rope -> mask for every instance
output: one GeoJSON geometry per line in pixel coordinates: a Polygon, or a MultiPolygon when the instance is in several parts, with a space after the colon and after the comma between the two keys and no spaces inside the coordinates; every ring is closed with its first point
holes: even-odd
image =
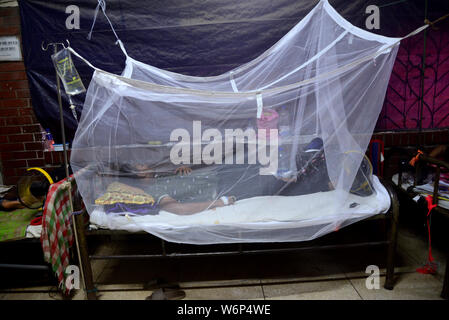
{"type": "Polygon", "coordinates": [[[422,267],[421,268],[417,268],[416,271],[423,274],[435,274],[437,271],[437,266],[438,266],[434,259],[432,255],[431,240],[431,223],[430,221],[431,211],[438,205],[433,203],[433,197],[429,194],[425,199],[427,203],[427,207],[428,211],[427,215],[428,247],[428,260],[426,264],[422,267]]]}
{"type": "Polygon", "coordinates": [[[93,287],[95,288],[88,290],[84,289],[85,292],[88,293],[97,293],[99,291],[97,287],[93,287]]]}
{"type": "Polygon", "coordinates": [[[386,7],[401,3],[409,1],[407,0],[399,0],[401,1],[396,1],[389,3],[388,3],[384,5],[378,6],[379,8],[386,7]]]}
{"type": "MultiPolygon", "coordinates": [[[[419,132],[423,131],[422,130],[422,125],[424,105],[424,85],[425,85],[424,81],[426,65],[426,57],[427,35],[427,30],[424,31],[423,40],[423,52],[421,64],[420,83],[420,87],[421,95],[419,105],[419,132]]],[[[428,0],[425,0],[425,5],[424,14],[425,20],[427,20],[428,4],[428,0]]],[[[422,141],[422,134],[420,134],[419,137],[419,142],[421,145],[422,141]]],[[[426,26],[430,26],[429,24],[425,24],[426,26]]]]}
{"type": "Polygon", "coordinates": [[[433,25],[447,18],[449,18],[449,13],[437,19],[432,22],[427,19],[424,20],[424,23],[430,25],[432,28],[433,26],[433,25]]]}
{"type": "MultiPolygon", "coordinates": [[[[439,18],[432,22],[430,21],[426,18],[424,21],[424,23],[433,27],[433,25],[447,18],[449,18],[449,13],[439,18]]],[[[398,0],[400,1],[396,1],[379,6],[377,7],[381,8],[390,6],[406,2],[409,0],[398,0]]]]}
{"type": "Polygon", "coordinates": [[[78,210],[80,211],[76,211],[72,212],[72,215],[78,215],[83,213],[85,211],[83,210],[78,210]]]}
{"type": "Polygon", "coordinates": [[[423,154],[425,154],[420,150],[418,150],[417,155],[410,160],[409,163],[411,166],[415,166],[416,162],[420,159],[418,158],[423,154]]]}
{"type": "Polygon", "coordinates": [[[100,8],[101,8],[104,15],[110,25],[111,28],[118,42],[120,40],[109,18],[106,14],[106,2],[103,0],[98,0],[98,3],[96,7],[93,22],[90,31],[87,37],[88,40],[91,40],[91,38],[94,26],[96,22],[97,16],[100,8]]]}
{"type": "Polygon", "coordinates": [[[429,245],[429,261],[433,263],[434,259],[432,255],[431,247],[431,243],[430,224],[430,217],[431,211],[438,205],[433,203],[433,197],[430,195],[429,194],[426,198],[428,208],[427,219],[428,219],[427,223],[428,227],[429,245]]]}
{"type": "Polygon", "coordinates": [[[103,13],[109,24],[117,40],[115,44],[118,44],[120,47],[125,56],[128,57],[127,51],[126,50],[122,42],[119,38],[112,24],[112,23],[106,13],[106,4],[105,0],[98,0],[98,3],[95,10],[94,17],[90,31],[87,37],[88,40],[91,40],[93,29],[96,22],[97,16],[100,8],[101,8],[103,13]]]}
{"type": "MultiPolygon", "coordinates": [[[[370,55],[328,72],[296,83],[280,87],[270,89],[260,90],[260,93],[276,94],[299,88],[320,79],[334,75],[347,70],[372,59],[395,46],[402,40],[418,34],[430,26],[426,24],[415,30],[391,44],[382,46],[378,51],[370,55]]],[[[192,93],[200,95],[213,96],[240,96],[255,97],[257,93],[252,91],[244,92],[208,92],[200,90],[185,88],[177,88],[149,83],[144,81],[131,79],[113,74],[100,69],[94,66],[86,59],[77,53],[74,49],[69,46],[67,49],[71,51],[76,56],[82,60],[92,68],[101,73],[109,75],[131,85],[140,85],[141,88],[145,87],[158,88],[164,92],[170,92],[175,89],[178,92],[182,91],[188,93],[192,93]]],[[[105,4],[104,0],[98,0],[99,2],[97,8],[101,7],[106,17],[105,10],[105,4]]],[[[117,42],[124,51],[124,48],[121,42],[118,38],[117,42]]],[[[109,19],[108,20],[115,35],[117,36],[115,32],[109,19]]],[[[127,55],[125,51],[123,52],[127,55]]]]}

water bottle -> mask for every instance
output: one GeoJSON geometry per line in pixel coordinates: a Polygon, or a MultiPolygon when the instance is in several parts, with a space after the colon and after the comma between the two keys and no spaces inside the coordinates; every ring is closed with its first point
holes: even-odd
{"type": "Polygon", "coordinates": [[[41,137],[42,148],[45,152],[47,149],[47,132],[43,129],[41,125],[39,125],[40,129],[41,137]]]}
{"type": "Polygon", "coordinates": [[[289,111],[286,106],[282,106],[279,112],[279,119],[278,123],[279,129],[279,136],[278,169],[277,176],[281,178],[291,178],[295,174],[290,165],[290,159],[292,147],[292,136],[290,126],[290,115],[289,111]]]}
{"type": "Polygon", "coordinates": [[[46,129],[46,141],[47,145],[46,150],[49,151],[53,151],[54,149],[54,141],[49,129],[46,129]]]}

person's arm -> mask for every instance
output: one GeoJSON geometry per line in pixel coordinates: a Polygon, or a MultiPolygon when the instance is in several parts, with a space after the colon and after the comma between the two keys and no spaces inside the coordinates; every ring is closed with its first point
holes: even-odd
{"type": "MultiPolygon", "coordinates": [[[[222,207],[226,204],[220,199],[212,201],[201,202],[181,203],[174,199],[168,196],[166,196],[160,200],[159,204],[161,209],[175,214],[182,215],[189,215],[197,213],[203,211],[207,209],[212,209],[218,207],[222,207]]],[[[228,200],[229,201],[228,205],[233,204],[235,200],[231,197],[229,197],[228,200]]]]}
{"type": "Polygon", "coordinates": [[[16,209],[21,209],[26,207],[19,201],[17,200],[12,200],[0,199],[0,211],[8,211],[16,209]]]}

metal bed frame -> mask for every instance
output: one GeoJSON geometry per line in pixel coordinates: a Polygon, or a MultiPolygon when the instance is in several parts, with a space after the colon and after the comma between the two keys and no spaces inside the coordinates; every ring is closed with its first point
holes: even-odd
{"type": "MultiPolygon", "coordinates": [[[[25,270],[36,270],[47,271],[51,276],[52,272],[51,266],[47,263],[43,262],[39,264],[33,263],[14,263],[0,262],[0,270],[4,269],[25,270]]],[[[22,239],[8,240],[0,242],[0,252],[4,254],[3,249],[15,246],[19,246],[30,247],[35,245],[40,244],[39,238],[29,238],[23,237],[22,239]]],[[[39,248],[41,252],[43,251],[39,248]]]]}
{"type": "MultiPolygon", "coordinates": [[[[398,228],[399,204],[397,195],[391,182],[382,182],[388,191],[391,201],[391,205],[389,211],[385,214],[379,214],[365,220],[386,219],[391,222],[388,240],[343,244],[334,244],[315,245],[310,243],[314,241],[301,242],[298,246],[273,249],[264,248],[253,250],[245,250],[241,244],[236,244],[236,250],[224,251],[196,252],[183,253],[177,252],[169,252],[166,247],[166,242],[161,239],[161,248],[160,253],[150,254],[105,255],[89,255],[88,248],[88,237],[96,235],[132,234],[126,231],[101,230],[91,230],[89,232],[84,224],[84,216],[81,214],[75,216],[76,223],[75,232],[77,236],[79,247],[79,260],[84,283],[84,289],[89,300],[93,300],[97,299],[96,288],[94,282],[91,261],[96,260],[118,259],[123,260],[136,260],[161,258],[166,259],[170,259],[192,257],[205,257],[228,256],[275,253],[289,253],[314,250],[326,250],[342,248],[370,247],[384,245],[388,245],[387,250],[386,281],[385,279],[384,289],[392,290],[394,286],[394,270],[398,228]]],[[[269,244],[262,244],[263,247],[269,244]]]]}
{"type": "MultiPolygon", "coordinates": [[[[75,244],[78,256],[78,260],[86,294],[88,299],[93,300],[97,299],[96,290],[93,279],[91,260],[96,259],[134,259],[171,258],[193,257],[206,256],[217,256],[264,253],[293,252],[316,249],[327,249],[383,245],[388,244],[387,255],[387,261],[386,280],[384,286],[387,290],[392,290],[394,286],[394,269],[398,227],[399,205],[398,198],[393,186],[388,182],[382,182],[387,189],[391,200],[391,205],[387,214],[382,214],[377,216],[390,219],[391,223],[390,235],[388,241],[367,242],[351,244],[319,246],[299,246],[295,248],[276,249],[274,250],[266,249],[245,251],[240,244],[237,251],[223,251],[188,253],[171,253],[167,252],[164,239],[161,243],[162,254],[120,255],[114,255],[102,256],[94,255],[90,256],[88,252],[87,235],[86,228],[84,224],[84,214],[76,214],[72,220],[75,238],[75,244]]],[[[66,177],[69,178],[67,149],[66,142],[60,84],[60,80],[56,72],[56,78],[61,130],[66,177]]],[[[56,54],[58,45],[65,47],[65,44],[59,43],[49,43],[46,48],[42,47],[45,51],[49,46],[53,46],[54,52],[56,54]]],[[[118,231],[100,231],[103,233],[116,234],[118,231]]],[[[73,200],[69,192],[70,203],[73,209],[73,200]]]]}
{"type": "MultiPolygon", "coordinates": [[[[0,263],[0,270],[18,270],[40,272],[45,272],[48,276],[49,281],[56,282],[56,278],[55,278],[52,270],[51,265],[42,260],[38,262],[35,256],[31,261],[28,256],[25,261],[10,263],[5,261],[0,263]]],[[[33,252],[36,256],[40,253],[42,257],[42,250],[40,244],[40,239],[36,238],[25,238],[23,239],[0,242],[0,251],[5,255],[5,251],[16,250],[18,246],[20,249],[25,248],[26,250],[30,249],[34,250],[33,252]]],[[[10,258],[10,256],[6,256],[8,261],[10,258]]]]}
{"type": "MultiPolygon", "coordinates": [[[[449,171],[449,163],[440,160],[426,155],[424,154],[420,154],[418,159],[420,160],[416,164],[416,168],[413,185],[406,190],[402,189],[402,176],[404,168],[404,162],[399,165],[400,171],[399,169],[397,189],[400,193],[411,199],[415,197],[418,193],[413,191],[413,189],[417,184],[418,177],[421,176],[422,166],[426,164],[432,164],[436,166],[435,173],[434,185],[433,194],[433,204],[438,205],[438,198],[439,184],[441,168],[444,168],[449,171]]],[[[441,295],[442,299],[449,299],[449,250],[447,250],[446,266],[441,295]]],[[[441,215],[448,219],[449,219],[449,210],[439,206],[438,206],[433,209],[433,213],[436,213],[441,215]]]]}

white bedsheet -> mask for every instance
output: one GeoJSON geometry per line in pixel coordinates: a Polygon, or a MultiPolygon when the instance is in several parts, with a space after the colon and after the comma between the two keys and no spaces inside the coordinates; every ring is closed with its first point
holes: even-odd
{"type": "Polygon", "coordinates": [[[188,243],[203,243],[198,233],[206,232],[215,234],[217,243],[230,242],[269,241],[265,239],[258,239],[257,234],[262,229],[272,233],[276,241],[300,241],[309,240],[325,234],[338,228],[369,217],[373,215],[387,212],[390,206],[390,198],[387,191],[379,181],[377,177],[373,177],[374,185],[376,192],[370,196],[362,197],[351,194],[341,193],[337,190],[297,196],[277,196],[257,197],[237,201],[234,205],[208,210],[192,215],[176,215],[162,210],[158,215],[134,216],[109,216],[99,207],[90,214],[90,222],[98,227],[113,230],[126,230],[131,232],[144,231],[151,233],[169,241],[188,243]],[[301,234],[301,228],[314,225],[319,226],[313,233],[301,234]],[[232,228],[235,232],[235,236],[225,236],[219,231],[223,228],[232,228]],[[336,208],[332,199],[347,197],[343,205],[336,208]],[[349,207],[354,203],[358,204],[354,208],[349,207]]]}

